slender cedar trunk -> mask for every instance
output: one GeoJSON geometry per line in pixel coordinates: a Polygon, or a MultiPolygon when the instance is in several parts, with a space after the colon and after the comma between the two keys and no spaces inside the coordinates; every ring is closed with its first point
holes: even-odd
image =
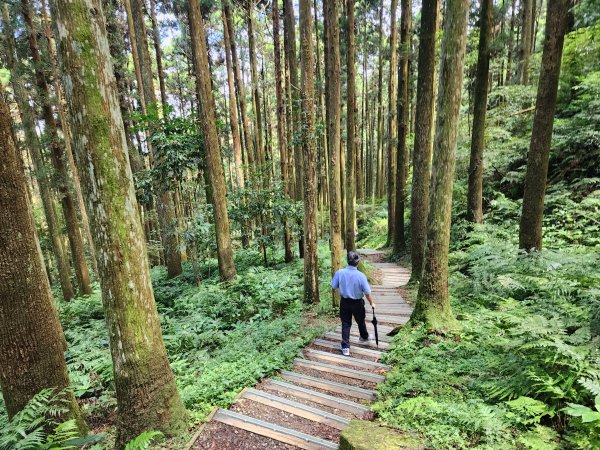
{"type": "Polygon", "coordinates": [[[244,178],[242,158],[241,142],[238,117],[237,112],[237,100],[236,96],[232,62],[231,55],[230,35],[225,15],[223,11],[222,16],[224,35],[225,56],[228,80],[229,102],[229,107],[230,123],[233,145],[233,150],[235,165],[235,175],[236,185],[238,189],[244,189],[244,178]]]}
{"type": "MultiPolygon", "coordinates": [[[[341,216],[342,210],[340,177],[341,179],[340,142],[341,127],[340,116],[340,100],[341,94],[340,71],[339,24],[339,0],[329,0],[323,3],[324,12],[325,72],[326,120],[327,124],[329,168],[329,197],[331,262],[332,275],[341,268],[342,248],[341,216]]],[[[333,291],[332,296],[334,308],[339,305],[339,295],[333,291]]]]}
{"type": "MultiPolygon", "coordinates": [[[[131,18],[135,27],[132,31],[132,45],[137,46],[137,55],[139,59],[139,70],[141,77],[141,85],[138,85],[138,91],[143,91],[143,101],[140,97],[140,102],[144,104],[147,113],[149,107],[157,103],[154,89],[152,68],[149,50],[142,0],[126,0],[126,4],[130,1],[131,18]]],[[[182,273],[181,256],[176,227],[175,210],[171,194],[166,186],[158,186],[159,193],[156,206],[159,221],[167,271],[169,279],[182,273]]],[[[147,144],[150,156],[154,157],[149,139],[147,144]]]]}
{"type": "Polygon", "coordinates": [[[292,119],[293,141],[294,152],[295,174],[296,179],[295,186],[296,200],[301,201],[303,192],[302,159],[302,147],[299,142],[302,131],[301,126],[300,103],[300,87],[298,81],[298,75],[295,25],[293,0],[284,0],[284,29],[285,37],[284,41],[285,51],[289,72],[291,100],[292,102],[292,119]]]}
{"type": "Polygon", "coordinates": [[[420,280],[423,266],[426,232],[426,227],[428,219],[431,157],[433,141],[432,137],[434,113],[435,65],[435,58],[436,36],[439,18],[439,0],[423,0],[421,14],[419,45],[417,86],[415,116],[415,125],[413,159],[413,169],[411,207],[411,240],[412,280],[420,280]]]}
{"type": "MultiPolygon", "coordinates": [[[[290,195],[287,186],[288,173],[287,160],[287,146],[285,130],[285,117],[281,70],[280,21],[278,5],[278,0],[274,0],[272,9],[273,27],[275,84],[277,108],[277,128],[278,146],[280,157],[281,178],[286,196],[290,195]]],[[[285,217],[283,222],[284,234],[285,263],[293,261],[293,255],[291,245],[291,234],[285,217]]]]}
{"type": "Polygon", "coordinates": [[[71,282],[69,262],[64,247],[54,205],[53,195],[42,155],[42,147],[35,129],[36,118],[23,83],[20,82],[20,75],[26,69],[20,65],[16,52],[16,47],[7,4],[3,4],[2,8],[3,24],[6,40],[6,53],[8,64],[8,68],[11,72],[11,82],[24,130],[25,143],[30,152],[36,173],[49,234],[51,238],[52,250],[56,263],[63,298],[68,301],[74,297],[74,290],[71,282]]]}
{"type": "Polygon", "coordinates": [[[363,51],[362,62],[363,68],[362,77],[363,81],[362,94],[362,103],[361,126],[360,138],[361,158],[361,165],[357,172],[360,182],[358,186],[357,195],[362,204],[365,200],[365,192],[368,192],[369,174],[369,170],[370,165],[369,154],[370,148],[367,147],[368,143],[368,133],[369,117],[367,105],[368,87],[367,64],[367,16],[365,8],[363,20],[364,21],[363,36],[363,51]]]}
{"type": "Polygon", "coordinates": [[[533,0],[522,0],[521,23],[521,39],[519,51],[519,59],[517,71],[517,79],[520,84],[525,85],[529,83],[529,66],[532,49],[532,34],[533,0]]]}
{"type": "Polygon", "coordinates": [[[468,183],[467,206],[467,220],[477,223],[483,222],[482,198],[483,182],[483,160],[485,125],[487,105],[490,55],[490,46],[493,23],[493,0],[482,0],[480,14],[480,35],[478,49],[478,57],[474,93],[473,127],[471,143],[470,165],[468,183]]]}
{"type": "Polygon", "coordinates": [[[91,258],[94,271],[97,277],[98,270],[91,232],[82,194],[78,172],[75,165],[71,145],[72,138],[67,118],[67,113],[64,98],[62,85],[60,83],[54,38],[51,28],[50,19],[47,12],[46,1],[42,0],[41,4],[42,14],[44,18],[45,30],[45,34],[48,46],[48,52],[51,65],[54,91],[57,98],[57,107],[64,140],[65,150],[76,196],[76,204],[81,216],[81,223],[88,246],[88,250],[91,258]]]}
{"type": "Polygon", "coordinates": [[[256,156],[257,164],[261,172],[265,170],[265,153],[263,139],[263,131],[261,107],[261,102],[259,90],[259,79],[257,71],[257,66],[256,49],[254,33],[254,19],[253,14],[254,4],[254,0],[251,0],[248,4],[246,15],[249,49],[251,76],[252,96],[255,131],[254,141],[256,148],[256,156]]]}
{"type": "Polygon", "coordinates": [[[517,0],[512,0],[511,5],[511,10],[510,29],[508,43],[508,50],[506,72],[505,84],[509,83],[511,79],[512,65],[513,52],[514,40],[515,14],[515,1],[517,0]]]}
{"type": "Polygon", "coordinates": [[[411,48],[411,23],[412,15],[411,0],[401,0],[400,48],[398,74],[398,90],[397,103],[398,125],[396,194],[394,238],[393,242],[395,254],[405,254],[406,248],[404,218],[409,157],[407,143],[409,124],[409,63],[411,48]]]}
{"type": "MultiPolygon", "coordinates": [[[[303,201],[304,186],[303,167],[303,152],[301,141],[302,129],[300,103],[300,86],[298,80],[298,75],[295,28],[294,8],[292,0],[284,0],[284,45],[289,75],[289,84],[291,103],[291,117],[292,139],[294,158],[293,157],[295,180],[295,197],[296,201],[303,201]]],[[[300,258],[304,258],[303,232],[301,228],[298,244],[300,258]]]]}
{"type": "Polygon", "coordinates": [[[318,123],[321,124],[322,130],[320,133],[319,146],[319,172],[321,180],[321,189],[323,201],[321,210],[322,218],[324,218],[328,200],[329,186],[328,172],[327,141],[327,137],[325,121],[325,116],[324,85],[321,69],[321,58],[319,32],[318,19],[317,1],[313,0],[313,4],[315,27],[316,57],[316,81],[318,101],[317,118],[318,123]]]}
{"type": "Polygon", "coordinates": [[[345,170],[347,166],[346,156],[346,152],[344,150],[344,141],[340,139],[339,147],[340,157],[340,167],[344,169],[340,171],[341,200],[341,228],[342,236],[346,236],[346,230],[347,194],[346,181],[347,171],[345,170]]]}
{"type": "Polygon", "coordinates": [[[150,15],[152,26],[153,41],[155,52],[157,71],[159,82],[160,93],[163,112],[163,117],[167,112],[168,101],[165,84],[165,78],[162,59],[162,54],[160,34],[156,13],[155,0],[149,0],[150,10],[150,15]]]}
{"type": "Polygon", "coordinates": [[[181,432],[186,427],[186,413],[176,387],[174,376],[167,359],[150,279],[148,262],[136,200],[122,121],[100,0],[74,0],[69,3],[52,1],[52,14],[59,33],[59,54],[65,81],[65,93],[70,109],[70,118],[73,128],[73,145],[85,195],[96,247],[102,296],[112,358],[118,408],[116,448],[122,449],[128,441],[147,430],[159,430],[171,435],[181,432]]]}
{"type": "Polygon", "coordinates": [[[391,0],[391,21],[390,44],[390,64],[388,88],[388,127],[387,158],[388,162],[387,171],[387,190],[388,220],[387,241],[386,246],[392,245],[395,232],[395,208],[396,186],[396,151],[397,129],[396,119],[397,73],[397,31],[396,16],[398,0],[391,0]]]}
{"type": "Polygon", "coordinates": [[[255,153],[247,110],[248,112],[246,101],[244,83],[242,77],[240,63],[237,54],[237,46],[235,40],[235,31],[233,24],[231,9],[229,0],[223,0],[222,5],[226,20],[230,38],[232,62],[234,73],[234,78],[237,97],[240,107],[246,155],[248,162],[249,172],[253,171],[255,159],[255,153]]]}
{"type": "Polygon", "coordinates": [[[354,0],[346,0],[346,36],[347,44],[346,61],[347,83],[347,135],[346,198],[346,238],[345,242],[347,251],[355,250],[356,246],[355,237],[355,228],[356,212],[355,208],[356,200],[356,166],[357,160],[356,137],[356,129],[355,125],[357,109],[356,100],[355,71],[355,49],[354,0]]]}
{"type": "MultiPolygon", "coordinates": [[[[295,198],[295,174],[294,159],[293,126],[291,93],[289,73],[289,66],[287,57],[284,57],[284,105],[286,112],[286,132],[288,176],[287,190],[290,198],[295,198]]],[[[286,37],[284,35],[284,47],[288,45],[286,37]]]]}
{"type": "Polygon", "coordinates": [[[382,198],[384,195],[384,185],[383,166],[384,162],[383,149],[383,134],[384,130],[383,117],[383,100],[382,96],[383,92],[383,67],[384,63],[383,58],[383,14],[384,6],[382,1],[380,10],[379,23],[379,38],[378,61],[378,75],[377,108],[377,156],[376,179],[376,189],[374,199],[375,197],[382,198]]]}
{"type": "MultiPolygon", "coordinates": [[[[3,156],[0,166],[0,365],[0,384],[9,419],[24,407],[31,398],[45,388],[66,389],[70,384],[64,357],[66,346],[63,332],[53,300],[32,214],[24,168],[14,140],[10,120],[11,116],[8,106],[0,95],[0,150],[3,156]]],[[[62,394],[68,403],[68,417],[76,419],[79,430],[85,432],[85,425],[81,417],[76,399],[71,392],[66,391],[62,394]]]]}
{"type": "Polygon", "coordinates": [[[222,281],[232,280],[236,276],[231,241],[227,205],[225,179],[222,166],[219,139],[216,124],[215,109],[206,44],[206,40],[199,2],[190,2],[188,6],[188,13],[191,35],[193,42],[196,85],[202,128],[206,150],[207,167],[210,178],[217,247],[217,251],[220,276],[222,281]]]}
{"type": "Polygon", "coordinates": [[[519,247],[528,251],[532,249],[541,250],[542,246],[542,230],[544,199],[548,169],[549,154],[551,143],[559,77],[564,39],[567,27],[569,0],[548,1],[546,17],[545,39],[543,51],[542,62],[537,94],[536,107],[529,150],[523,202],[523,209],[520,222],[519,247]]]}
{"type": "Polygon", "coordinates": [[[79,294],[88,295],[93,292],[91,282],[84,251],[84,247],[78,220],[75,203],[70,187],[71,180],[67,171],[66,150],[61,143],[58,134],[58,128],[50,98],[50,91],[46,77],[41,67],[42,62],[37,40],[37,35],[33,21],[33,11],[28,0],[21,0],[23,17],[27,28],[29,46],[34,65],[36,80],[42,108],[42,114],[46,130],[50,138],[51,154],[52,163],[56,173],[58,189],[70,246],[72,258],[79,289],[79,294]]]}
{"type": "Polygon", "coordinates": [[[317,174],[315,120],[314,58],[312,40],[312,25],[311,4],[310,0],[300,0],[300,16],[301,84],[302,137],[304,189],[304,303],[319,303],[318,239],[317,234],[317,174]]]}
{"type": "Polygon", "coordinates": [[[461,100],[469,0],[457,0],[446,5],[442,46],[439,87],[432,173],[431,180],[432,188],[427,228],[427,245],[425,253],[424,268],[419,287],[416,305],[410,319],[412,323],[423,322],[428,329],[437,331],[454,330],[457,325],[453,315],[449,299],[448,286],[448,259],[453,178],[455,165],[459,115],[461,100]]]}

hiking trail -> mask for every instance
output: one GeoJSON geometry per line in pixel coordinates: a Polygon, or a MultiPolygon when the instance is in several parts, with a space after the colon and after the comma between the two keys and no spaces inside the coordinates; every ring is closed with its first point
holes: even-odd
{"type": "Polygon", "coordinates": [[[388,335],[394,328],[407,322],[413,309],[400,295],[399,288],[407,285],[411,271],[394,263],[379,262],[384,256],[383,251],[363,249],[357,251],[372,263],[381,275],[380,283],[371,285],[375,301],[379,335],[379,349],[375,343],[371,309],[367,307],[367,326],[373,341],[366,343],[359,343],[358,328],[354,322],[351,332],[351,357],[345,357],[339,352],[341,324],[334,331],[323,334],[302,350],[302,356],[295,359],[291,371],[282,370],[275,378],[264,379],[253,388],[244,389],[229,409],[216,409],[196,435],[188,449],[203,450],[294,450],[299,448],[309,450],[337,449],[340,433],[351,419],[369,419],[373,417],[368,405],[376,399],[376,386],[385,380],[385,374],[389,367],[379,362],[382,355],[389,347],[392,338],[388,335]]]}

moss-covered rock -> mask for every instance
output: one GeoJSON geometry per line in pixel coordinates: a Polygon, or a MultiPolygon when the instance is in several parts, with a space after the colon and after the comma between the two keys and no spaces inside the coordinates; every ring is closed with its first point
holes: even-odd
{"type": "Polygon", "coordinates": [[[423,449],[424,447],[414,436],[401,433],[395,430],[368,421],[352,420],[348,426],[343,430],[340,439],[340,443],[339,450],[376,450],[423,449]]]}

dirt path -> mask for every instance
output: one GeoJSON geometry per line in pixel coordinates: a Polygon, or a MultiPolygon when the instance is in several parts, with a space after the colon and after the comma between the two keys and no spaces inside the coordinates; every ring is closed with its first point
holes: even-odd
{"type": "MultiPolygon", "coordinates": [[[[256,387],[243,390],[238,399],[228,410],[217,409],[190,448],[199,450],[291,450],[299,448],[309,450],[337,449],[340,432],[352,418],[367,419],[373,417],[368,404],[375,399],[377,384],[383,382],[388,366],[378,362],[388,347],[392,337],[386,335],[394,328],[407,322],[412,308],[401,296],[399,289],[409,281],[410,271],[393,263],[380,262],[383,258],[383,251],[365,249],[359,251],[380,271],[380,284],[372,286],[376,304],[380,344],[377,348],[374,340],[367,343],[359,343],[356,323],[351,329],[351,357],[345,357],[340,354],[339,347],[341,327],[314,340],[295,360],[292,371],[282,371],[276,377],[264,380],[256,387]]],[[[374,336],[371,314],[367,312],[367,324],[370,334],[374,336]]]]}

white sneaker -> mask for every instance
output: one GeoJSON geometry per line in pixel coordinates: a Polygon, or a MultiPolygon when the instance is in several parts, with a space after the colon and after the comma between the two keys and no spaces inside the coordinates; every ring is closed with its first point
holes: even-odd
{"type": "Polygon", "coordinates": [[[341,353],[345,356],[350,356],[350,349],[346,347],[342,347],[340,344],[340,349],[341,353]]]}

